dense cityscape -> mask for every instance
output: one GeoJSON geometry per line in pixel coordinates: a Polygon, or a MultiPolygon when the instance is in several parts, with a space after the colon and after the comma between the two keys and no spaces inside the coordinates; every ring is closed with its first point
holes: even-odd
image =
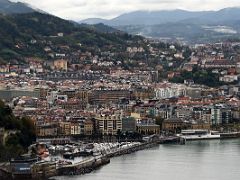
{"type": "Polygon", "coordinates": [[[75,25],[71,22],[46,14],[35,12],[27,14],[7,15],[1,9],[0,20],[4,27],[0,31],[0,100],[0,163],[0,177],[4,179],[15,179],[22,178],[43,179],[55,176],[70,175],[78,175],[88,173],[110,162],[112,157],[123,155],[150,148],[163,144],[187,145],[188,140],[240,138],[240,41],[236,38],[227,38],[217,42],[187,44],[183,41],[164,41],[160,39],[131,35],[102,24],[94,25],[75,25]],[[20,30],[7,30],[13,27],[20,30]],[[33,21],[37,23],[35,28],[33,21]],[[49,29],[47,27],[50,21],[49,29]]]}

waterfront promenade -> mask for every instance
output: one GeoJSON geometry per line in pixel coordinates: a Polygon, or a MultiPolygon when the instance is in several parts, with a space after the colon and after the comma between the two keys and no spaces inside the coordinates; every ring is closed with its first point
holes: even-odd
{"type": "MultiPolygon", "coordinates": [[[[154,135],[149,137],[148,137],[147,141],[143,142],[127,142],[123,146],[115,147],[104,153],[101,152],[100,155],[96,156],[91,156],[88,158],[86,158],[81,161],[74,163],[65,165],[59,164],[56,162],[54,167],[54,162],[49,162],[49,166],[47,162],[42,162],[32,166],[31,174],[27,174],[29,175],[24,179],[28,178],[33,179],[44,179],[49,178],[53,176],[59,175],[78,175],[82,174],[89,173],[101,166],[110,163],[110,158],[123,155],[125,154],[129,154],[137,151],[149,148],[156,146],[160,143],[164,143],[164,139],[168,142],[170,140],[175,143],[177,138],[159,138],[159,136],[154,135]],[[41,171],[41,173],[38,172],[41,171]]],[[[0,168],[1,173],[1,177],[3,177],[6,179],[16,179],[19,178],[15,175],[11,174],[11,169],[9,165],[3,164],[0,168]]]]}
{"type": "MultiPolygon", "coordinates": [[[[174,147],[179,146],[178,144],[181,144],[181,139],[178,137],[173,136],[169,137],[165,137],[154,135],[152,136],[146,137],[144,142],[135,143],[127,142],[129,143],[126,142],[124,146],[119,146],[117,149],[116,147],[111,149],[111,150],[106,153],[101,153],[100,155],[96,156],[91,156],[73,164],[62,165],[58,164],[57,163],[56,168],[54,172],[48,173],[48,168],[45,168],[46,172],[43,172],[40,177],[39,174],[34,174],[32,171],[32,176],[31,174],[32,179],[44,179],[49,178],[53,176],[65,176],[80,175],[92,172],[100,167],[109,163],[111,158],[127,154],[130,154],[141,150],[145,150],[150,148],[158,147],[159,144],[177,144],[177,146],[173,145],[174,147]]],[[[4,179],[11,179],[12,177],[9,168],[6,168],[6,164],[2,164],[2,166],[0,166],[1,173],[1,177],[7,177],[4,179]]],[[[224,141],[219,139],[219,142],[224,141]]],[[[189,144],[188,142],[186,146],[190,145],[189,144]]],[[[203,141],[198,141],[201,142],[203,141]]]]}
{"type": "Polygon", "coordinates": [[[125,179],[134,180],[144,180],[148,179],[155,180],[163,179],[170,180],[227,180],[239,180],[240,173],[239,169],[240,163],[240,155],[239,151],[240,147],[240,139],[234,139],[222,140],[214,140],[194,141],[186,142],[186,145],[166,144],[158,145],[151,148],[142,150],[135,153],[116,157],[111,159],[111,163],[91,173],[80,176],[65,176],[53,177],[57,180],[121,180],[125,179]]]}

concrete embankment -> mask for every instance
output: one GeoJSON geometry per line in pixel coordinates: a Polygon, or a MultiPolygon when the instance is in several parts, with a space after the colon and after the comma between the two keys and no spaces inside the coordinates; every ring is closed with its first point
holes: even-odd
{"type": "MultiPolygon", "coordinates": [[[[123,155],[132,153],[145,149],[151,148],[158,145],[158,144],[165,143],[175,143],[179,141],[176,137],[172,138],[165,138],[153,137],[147,140],[149,140],[150,141],[139,143],[127,143],[121,146],[117,147],[111,149],[107,152],[97,156],[92,156],[80,162],[74,164],[62,165],[55,162],[49,162],[37,163],[31,167],[31,170],[30,179],[47,179],[54,176],[71,175],[79,175],[92,172],[92,171],[97,169],[97,168],[109,163],[110,163],[110,158],[123,155]]],[[[19,179],[15,177],[10,173],[5,171],[4,171],[5,170],[0,168],[0,179],[19,179]]],[[[24,178],[27,179],[29,178],[24,178]]]]}
{"type": "Polygon", "coordinates": [[[153,142],[149,143],[144,143],[130,147],[123,148],[119,148],[118,150],[114,152],[114,151],[110,153],[107,154],[107,156],[111,158],[111,157],[115,157],[120,156],[126,154],[135,153],[133,152],[139,151],[141,150],[150,148],[155,146],[158,145],[158,142],[153,142]]]}
{"type": "Polygon", "coordinates": [[[70,165],[61,166],[57,168],[57,173],[59,176],[64,175],[79,175],[91,172],[99,167],[104,165],[110,163],[110,158],[105,156],[101,156],[101,157],[90,158],[85,160],[85,161],[70,165]]]}
{"type": "Polygon", "coordinates": [[[110,163],[110,158],[127,154],[133,153],[137,151],[153,147],[159,144],[158,142],[153,142],[149,143],[143,143],[133,146],[127,146],[124,148],[121,147],[106,154],[107,155],[86,159],[85,161],[75,164],[58,167],[58,169],[57,171],[59,176],[64,175],[79,175],[91,172],[99,167],[104,165],[110,163]]]}

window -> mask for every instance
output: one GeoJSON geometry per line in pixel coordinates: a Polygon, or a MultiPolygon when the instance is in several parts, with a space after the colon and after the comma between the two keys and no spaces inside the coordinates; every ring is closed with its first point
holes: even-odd
{"type": "Polygon", "coordinates": [[[103,120],[104,124],[104,130],[107,130],[108,122],[106,119],[104,122],[103,120]]]}
{"type": "Polygon", "coordinates": [[[113,121],[113,129],[116,130],[116,125],[117,127],[116,122],[116,121],[113,121]]]}

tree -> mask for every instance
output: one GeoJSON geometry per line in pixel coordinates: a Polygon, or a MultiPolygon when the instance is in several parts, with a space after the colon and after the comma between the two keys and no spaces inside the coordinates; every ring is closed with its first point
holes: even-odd
{"type": "Polygon", "coordinates": [[[9,160],[9,158],[12,158],[16,157],[26,151],[28,146],[32,144],[35,141],[36,137],[35,131],[35,127],[31,119],[27,118],[18,118],[13,115],[11,108],[7,106],[0,100],[0,127],[4,128],[7,131],[12,131],[10,135],[6,138],[6,144],[1,146],[0,155],[0,160],[3,161],[9,160]]]}

